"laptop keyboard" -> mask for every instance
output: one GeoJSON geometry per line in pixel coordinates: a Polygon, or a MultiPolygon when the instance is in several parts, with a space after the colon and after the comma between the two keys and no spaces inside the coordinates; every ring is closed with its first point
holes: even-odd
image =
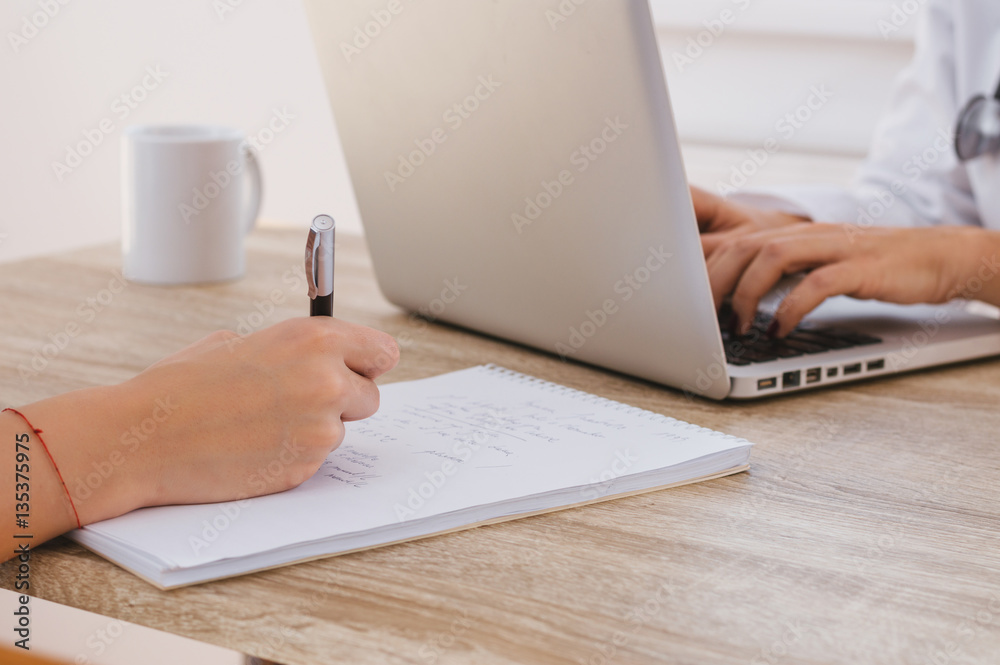
{"type": "Polygon", "coordinates": [[[782,339],[772,338],[766,334],[774,316],[760,312],[755,318],[751,332],[745,335],[737,335],[732,332],[735,324],[735,315],[727,303],[719,312],[719,321],[728,364],[741,366],[825,352],[880,343],[881,339],[874,336],[842,328],[817,325],[806,323],[802,324],[782,339]]]}

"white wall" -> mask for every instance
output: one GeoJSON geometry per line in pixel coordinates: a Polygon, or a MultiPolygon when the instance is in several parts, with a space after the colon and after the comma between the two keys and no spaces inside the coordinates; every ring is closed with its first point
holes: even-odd
{"type": "Polygon", "coordinates": [[[264,148],[260,156],[265,182],[263,217],[304,226],[319,211],[335,214],[345,225],[359,227],[310,34],[299,0],[174,0],[167,2],[36,0],[5,0],[0,6],[0,88],[3,98],[0,134],[0,261],[120,238],[119,181],[119,140],[123,127],[135,123],[204,122],[235,126],[258,136],[264,148]],[[52,164],[67,161],[67,150],[82,143],[98,143],[73,171],[58,176],[52,164]],[[275,110],[295,117],[264,146],[275,110]],[[130,109],[119,97],[134,93],[139,100],[130,109]],[[103,136],[96,128],[107,118],[114,130],[103,136]],[[147,75],[147,67],[166,73],[160,82],[147,75]],[[136,89],[145,80],[150,90],[136,89]]]}
{"type": "Polygon", "coordinates": [[[733,166],[747,159],[746,149],[759,148],[768,137],[777,139],[781,149],[749,182],[750,186],[788,182],[847,182],[866,151],[875,124],[886,103],[890,82],[912,57],[915,18],[896,9],[901,3],[891,0],[673,0],[652,0],[664,64],[691,181],[712,189],[730,180],[733,166]],[[795,113],[816,89],[831,96],[803,122],[780,124],[788,113],[795,113]]]}

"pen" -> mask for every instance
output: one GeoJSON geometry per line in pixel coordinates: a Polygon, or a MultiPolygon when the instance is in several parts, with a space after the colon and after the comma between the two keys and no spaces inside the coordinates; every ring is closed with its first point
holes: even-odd
{"type": "Polygon", "coordinates": [[[335,221],[330,215],[318,215],[313,220],[310,228],[305,251],[305,269],[308,285],[308,294],[311,301],[310,316],[333,316],[334,272],[334,255],[335,221]]]}

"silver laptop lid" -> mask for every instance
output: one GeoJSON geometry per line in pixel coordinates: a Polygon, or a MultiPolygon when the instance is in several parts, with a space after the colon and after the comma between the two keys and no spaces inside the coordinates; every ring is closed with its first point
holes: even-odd
{"type": "Polygon", "coordinates": [[[647,1],[612,0],[554,5],[533,0],[401,2],[378,0],[338,0],[339,57],[327,66],[328,86],[380,286],[389,300],[409,310],[576,359],[718,399],[729,393],[730,383],[647,1]]]}

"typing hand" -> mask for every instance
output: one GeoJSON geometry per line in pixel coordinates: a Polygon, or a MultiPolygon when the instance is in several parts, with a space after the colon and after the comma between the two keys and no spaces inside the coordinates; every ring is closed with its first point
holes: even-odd
{"type": "Polygon", "coordinates": [[[739,333],[748,332],[761,298],[785,276],[804,271],[810,271],[788,294],[777,309],[771,334],[781,337],[791,331],[805,315],[829,297],[841,295],[899,303],[939,303],[968,294],[971,286],[982,285],[973,296],[996,303],[1000,298],[1000,279],[977,281],[977,271],[992,258],[994,265],[1000,246],[1000,233],[965,227],[944,227],[909,229],[872,228],[864,229],[847,225],[810,223],[790,225],[730,235],[716,244],[707,261],[713,296],[718,305],[730,294],[739,333]]]}
{"type": "MultiPolygon", "coordinates": [[[[729,201],[696,187],[690,187],[696,216],[702,236],[702,246],[707,259],[720,245],[738,236],[763,230],[785,227],[789,225],[807,223],[809,219],[776,211],[767,211],[729,201]]],[[[716,307],[721,304],[717,298],[716,307]]]]}

